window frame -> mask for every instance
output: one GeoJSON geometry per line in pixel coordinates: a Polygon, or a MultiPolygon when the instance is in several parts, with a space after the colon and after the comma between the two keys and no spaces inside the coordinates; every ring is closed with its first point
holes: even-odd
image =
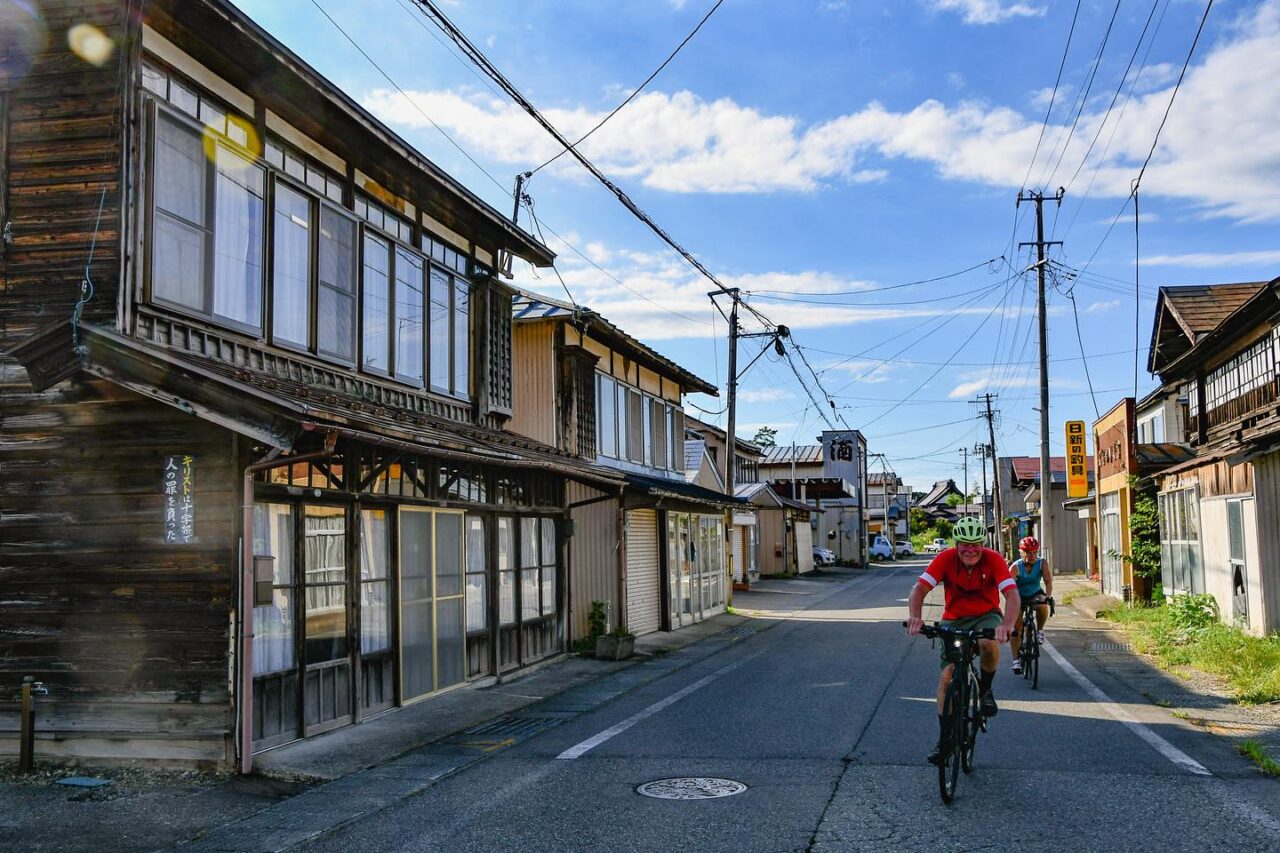
{"type": "Polygon", "coordinates": [[[193,133],[205,145],[206,126],[183,111],[147,90],[149,94],[145,95],[146,133],[145,254],[143,268],[143,293],[146,304],[249,334],[257,339],[266,340],[268,317],[269,224],[267,213],[271,210],[269,188],[270,172],[266,163],[226,135],[210,130],[216,155],[218,145],[249,162],[249,167],[258,170],[262,176],[261,265],[258,279],[259,325],[255,326],[215,312],[214,254],[218,231],[216,225],[216,187],[218,171],[216,159],[204,158],[203,180],[205,191],[203,210],[207,224],[200,226],[170,211],[158,211],[156,194],[157,138],[161,121],[170,121],[183,131],[193,133]],[[158,213],[184,224],[202,229],[206,236],[202,259],[201,308],[195,308],[156,294],[155,237],[158,213]]]}
{"type": "MultiPolygon", "coordinates": [[[[427,259],[424,296],[425,312],[425,358],[424,387],[433,393],[459,400],[468,401],[472,399],[471,387],[474,381],[474,313],[473,309],[475,288],[468,276],[455,270],[436,258],[433,250],[429,255],[424,248],[427,259]],[[437,385],[433,373],[437,366],[433,361],[432,348],[435,343],[431,335],[434,305],[431,293],[433,286],[433,276],[438,273],[447,281],[448,303],[447,311],[448,323],[448,340],[444,347],[448,354],[448,387],[437,385]],[[467,387],[461,391],[456,388],[459,321],[457,292],[460,286],[468,292],[466,329],[467,387]]],[[[424,235],[422,241],[430,249],[444,245],[424,235]]]]}
{"type": "Polygon", "coordinates": [[[361,218],[357,214],[359,245],[357,319],[357,369],[362,372],[381,377],[418,389],[430,390],[427,380],[429,365],[427,350],[430,344],[425,321],[422,328],[423,352],[422,368],[424,376],[417,381],[399,372],[396,356],[396,330],[397,250],[402,250],[421,259],[423,263],[424,287],[430,260],[419,250],[361,218]],[[387,370],[368,366],[365,361],[365,283],[366,233],[387,244],[388,258],[387,280],[388,284],[387,315],[387,370]]]}

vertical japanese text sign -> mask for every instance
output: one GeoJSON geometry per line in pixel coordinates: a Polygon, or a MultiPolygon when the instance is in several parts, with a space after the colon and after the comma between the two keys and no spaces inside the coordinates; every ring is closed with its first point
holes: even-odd
{"type": "Polygon", "coordinates": [[[1076,498],[1085,497],[1088,493],[1087,454],[1085,432],[1085,422],[1081,420],[1066,421],[1066,455],[1068,498],[1076,498]]]}
{"type": "Polygon", "coordinates": [[[164,542],[172,544],[193,544],[196,540],[194,530],[195,507],[194,502],[194,461],[192,455],[171,455],[165,457],[163,476],[164,518],[164,542]]]}

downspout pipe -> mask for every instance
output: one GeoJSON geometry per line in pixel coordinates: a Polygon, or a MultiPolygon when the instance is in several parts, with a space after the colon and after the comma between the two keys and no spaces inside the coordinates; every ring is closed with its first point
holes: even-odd
{"type": "Polygon", "coordinates": [[[328,458],[335,454],[338,432],[331,429],[326,435],[324,448],[314,452],[284,457],[276,447],[259,461],[250,464],[244,470],[243,479],[239,627],[240,641],[239,656],[239,772],[246,774],[252,770],[252,739],[253,705],[252,697],[253,655],[254,564],[253,531],[254,492],[253,478],[256,473],[282,465],[328,458]]]}

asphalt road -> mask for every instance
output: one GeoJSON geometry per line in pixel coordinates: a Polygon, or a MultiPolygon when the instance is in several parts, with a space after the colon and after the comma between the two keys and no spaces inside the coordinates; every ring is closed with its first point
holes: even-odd
{"type": "Polygon", "coordinates": [[[791,619],[503,752],[382,811],[310,842],[306,850],[486,851],[599,850],[673,851],[924,850],[1280,850],[1280,784],[1262,777],[1221,743],[1138,696],[1097,667],[1087,650],[1088,625],[1063,609],[1048,631],[1050,644],[1072,672],[1050,657],[1043,660],[1039,691],[1033,691],[1002,662],[995,688],[1001,711],[978,743],[976,771],[961,778],[956,801],[947,807],[938,798],[935,769],[923,760],[938,732],[932,697],[938,661],[928,639],[910,639],[901,627],[907,594],[924,560],[874,570],[842,585],[814,585],[814,603],[791,619]],[[718,777],[744,783],[745,792],[717,799],[665,800],[640,796],[637,785],[671,777],[718,777]]]}

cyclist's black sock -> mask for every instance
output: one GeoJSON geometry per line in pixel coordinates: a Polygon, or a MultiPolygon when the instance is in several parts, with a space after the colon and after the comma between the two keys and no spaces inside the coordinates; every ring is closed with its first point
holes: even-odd
{"type": "Polygon", "coordinates": [[[939,740],[940,744],[945,744],[948,730],[946,719],[943,715],[938,715],[939,729],[940,735],[939,740]]]}
{"type": "Polygon", "coordinates": [[[995,671],[989,672],[982,670],[979,676],[980,693],[985,694],[991,691],[993,680],[995,676],[995,671]]]}

